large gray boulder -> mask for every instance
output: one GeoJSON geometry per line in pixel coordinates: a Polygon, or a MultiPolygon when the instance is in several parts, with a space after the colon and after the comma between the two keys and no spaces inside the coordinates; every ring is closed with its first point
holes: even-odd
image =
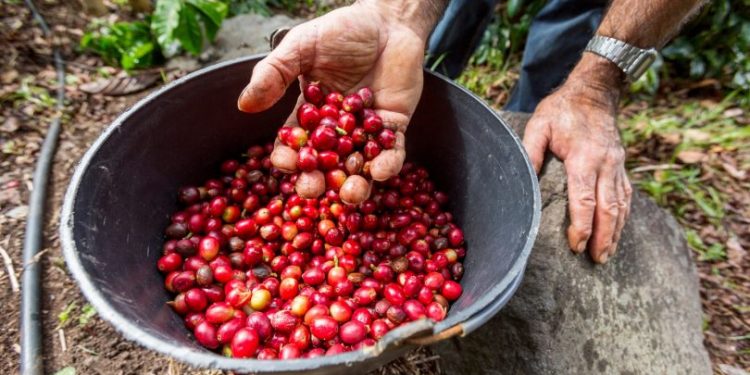
{"type": "MultiPolygon", "coordinates": [[[[642,194],[636,192],[633,197],[631,214],[616,255],[605,265],[594,265],[587,254],[575,255],[568,249],[565,233],[568,224],[565,175],[562,163],[552,159],[545,166],[541,179],[543,209],[540,230],[526,270],[523,282],[509,304],[494,318],[479,330],[464,338],[443,342],[434,348],[441,357],[441,367],[449,374],[711,374],[710,363],[702,342],[701,326],[702,316],[698,288],[698,278],[681,230],[674,218],[642,194]]],[[[505,114],[520,134],[528,116],[505,114]]]]}
{"type": "Polygon", "coordinates": [[[276,15],[269,17],[265,17],[255,14],[243,14],[231,18],[224,21],[217,35],[213,54],[221,60],[228,60],[233,58],[266,52],[270,50],[268,38],[272,32],[278,28],[285,26],[293,26],[305,21],[300,18],[291,18],[284,15],[276,15]]]}

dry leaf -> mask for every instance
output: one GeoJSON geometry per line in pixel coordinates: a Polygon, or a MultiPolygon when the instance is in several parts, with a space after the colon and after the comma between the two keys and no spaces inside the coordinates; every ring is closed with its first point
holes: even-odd
{"type": "Polygon", "coordinates": [[[740,266],[743,258],[746,256],[747,252],[741,245],[737,236],[731,236],[726,244],[727,248],[727,256],[729,263],[736,266],[740,266]]]}
{"type": "Polygon", "coordinates": [[[100,94],[108,96],[120,96],[135,93],[146,89],[157,83],[161,76],[159,72],[144,72],[134,76],[121,75],[107,79],[103,79],[93,82],[86,83],[79,86],[81,91],[91,94],[100,94]]]}
{"type": "Polygon", "coordinates": [[[702,162],[707,159],[707,155],[703,151],[699,150],[684,150],[679,152],[676,156],[682,162],[686,164],[693,164],[702,162]]]}
{"type": "Polygon", "coordinates": [[[2,131],[8,133],[12,133],[19,129],[19,121],[17,117],[11,116],[6,119],[0,127],[0,131],[2,131]]]}
{"type": "Polygon", "coordinates": [[[9,69],[1,74],[0,77],[0,82],[1,80],[3,84],[9,84],[13,82],[19,75],[17,70],[13,69],[9,69]]]}
{"type": "Polygon", "coordinates": [[[677,145],[677,144],[681,143],[681,139],[682,137],[680,133],[676,132],[671,132],[673,133],[669,133],[661,134],[661,138],[663,139],[665,143],[673,145],[677,145]]]}
{"type": "Polygon", "coordinates": [[[744,111],[740,108],[732,108],[724,111],[723,115],[728,118],[732,118],[741,116],[742,115],[744,111]]]}
{"type": "Polygon", "coordinates": [[[750,375],[750,373],[740,368],[726,364],[719,364],[720,371],[721,370],[724,374],[725,375],[750,375]]]}
{"type": "Polygon", "coordinates": [[[744,180],[747,176],[747,174],[745,170],[740,170],[738,169],[733,165],[727,162],[722,162],[722,166],[725,171],[730,175],[736,179],[740,180],[744,180]]]}
{"type": "Polygon", "coordinates": [[[684,133],[686,139],[699,142],[704,142],[710,140],[710,135],[707,133],[701,130],[697,129],[687,129],[684,133]]]}

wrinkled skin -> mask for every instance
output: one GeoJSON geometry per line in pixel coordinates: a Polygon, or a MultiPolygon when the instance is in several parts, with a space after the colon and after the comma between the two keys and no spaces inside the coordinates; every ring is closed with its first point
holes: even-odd
{"type": "MultiPolygon", "coordinates": [[[[421,94],[423,53],[429,29],[415,26],[415,17],[401,17],[382,2],[359,2],[329,13],[292,29],[275,50],[255,67],[251,81],[239,97],[238,107],[245,112],[258,112],[267,109],[281,97],[288,86],[299,76],[303,82],[319,81],[324,88],[350,93],[362,87],[369,86],[376,96],[374,106],[387,127],[397,131],[397,143],[395,149],[384,151],[372,161],[370,172],[373,180],[385,180],[399,172],[405,158],[404,133],[421,94]]],[[[621,232],[629,212],[632,190],[624,168],[624,153],[616,127],[616,114],[622,81],[620,73],[614,65],[590,54],[585,54],[562,87],[541,102],[526,128],[524,145],[537,172],[541,169],[547,150],[563,161],[568,175],[569,207],[571,223],[567,232],[571,249],[577,253],[588,249],[595,262],[604,263],[614,255],[621,232]]],[[[275,166],[287,172],[295,171],[296,152],[278,142],[271,159],[275,166]]],[[[299,195],[312,197],[323,191],[324,179],[319,173],[311,179],[306,179],[305,184],[309,189],[298,189],[299,195]]],[[[370,187],[360,181],[347,185],[347,197],[365,200],[370,187]]],[[[297,126],[293,111],[285,126],[297,126]]]]}
{"type": "MultiPolygon", "coordinates": [[[[405,24],[390,17],[381,9],[366,3],[355,3],[293,28],[272,53],[256,65],[250,82],[239,97],[238,107],[245,112],[258,112],[267,109],[282,97],[287,87],[300,75],[303,82],[319,81],[324,88],[348,94],[362,87],[371,87],[375,96],[374,107],[383,120],[384,126],[397,132],[398,141],[394,149],[384,151],[372,161],[370,173],[374,180],[384,181],[400,172],[405,157],[404,142],[404,133],[420,97],[423,83],[422,64],[426,36],[405,24]]],[[[297,152],[277,141],[272,159],[274,165],[287,172],[293,172],[297,152]]],[[[309,190],[299,191],[300,195],[308,197],[322,190],[316,187],[309,190]]],[[[288,127],[298,125],[293,111],[287,122],[288,127]]],[[[366,198],[367,193],[359,192],[352,197],[366,198]]],[[[320,177],[316,184],[325,185],[325,180],[320,177]]]]}
{"type": "Polygon", "coordinates": [[[567,231],[570,248],[578,254],[588,248],[594,261],[604,263],[615,253],[622,229],[629,213],[632,189],[624,167],[625,153],[621,144],[616,124],[617,99],[609,89],[586,84],[578,77],[571,75],[567,82],[559,89],[541,102],[527,125],[524,138],[524,145],[537,172],[541,169],[546,149],[563,161],[568,177],[569,211],[571,223],[567,231]]]}

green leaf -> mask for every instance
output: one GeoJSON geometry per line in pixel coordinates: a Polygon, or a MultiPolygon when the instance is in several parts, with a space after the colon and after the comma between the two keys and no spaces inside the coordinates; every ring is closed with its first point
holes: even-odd
{"type": "Polygon", "coordinates": [[[197,12],[203,24],[207,39],[212,42],[215,38],[219,28],[219,26],[217,26],[209,19],[207,15],[201,12],[197,12]]]}
{"type": "Polygon", "coordinates": [[[124,69],[128,70],[150,66],[152,62],[152,58],[154,50],[154,44],[150,42],[137,44],[123,52],[121,60],[121,65],[124,69]]]}
{"type": "Polygon", "coordinates": [[[177,53],[177,47],[176,40],[180,39],[175,35],[180,24],[183,5],[182,0],[157,0],[156,6],[151,19],[151,30],[162,50],[165,56],[170,57],[177,53]]]}
{"type": "Polygon", "coordinates": [[[214,26],[219,27],[227,15],[228,11],[227,5],[221,2],[213,0],[187,0],[188,4],[194,6],[201,13],[208,17],[209,20],[211,20],[214,26]]]}
{"type": "Polygon", "coordinates": [[[511,0],[508,2],[507,9],[507,13],[509,18],[515,18],[518,14],[523,6],[523,0],[511,0]]]}
{"type": "Polygon", "coordinates": [[[70,303],[66,307],[58,316],[59,325],[62,326],[66,324],[69,320],[70,319],[70,315],[72,312],[77,306],[78,305],[74,302],[70,303]]]}
{"type": "Polygon", "coordinates": [[[183,7],[180,13],[178,26],[174,31],[174,36],[180,43],[185,50],[196,56],[200,54],[203,44],[203,35],[200,24],[198,20],[198,14],[193,7],[183,7]]]}
{"type": "Polygon", "coordinates": [[[79,325],[84,325],[88,323],[91,318],[95,316],[97,312],[93,306],[89,304],[86,304],[82,309],[82,313],[79,317],[79,325]]]}
{"type": "Polygon", "coordinates": [[[75,375],[76,373],[76,371],[74,367],[70,366],[63,368],[54,373],[54,375],[75,375]]]}

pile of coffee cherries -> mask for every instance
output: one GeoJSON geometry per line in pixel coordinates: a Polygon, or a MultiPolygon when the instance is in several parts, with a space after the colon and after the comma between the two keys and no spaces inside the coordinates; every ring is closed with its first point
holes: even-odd
{"type": "Polygon", "coordinates": [[[307,358],[336,354],[372,345],[389,331],[402,324],[422,318],[443,321],[451,302],[461,297],[462,260],[465,254],[463,231],[452,222],[452,214],[444,210],[448,197],[436,189],[425,169],[407,162],[399,175],[374,185],[371,197],[358,206],[342,203],[335,188],[316,199],[303,199],[294,192],[297,175],[284,173],[273,167],[269,157],[274,145],[249,147],[246,161],[226,160],[220,167],[221,177],[206,181],[202,186],[181,187],[177,196],[183,207],[171,216],[171,222],[165,232],[167,238],[156,267],[166,276],[164,286],[175,295],[169,305],[180,315],[199,343],[205,347],[236,358],[280,359],[307,358]]]}
{"type": "MultiPolygon", "coordinates": [[[[372,108],[374,99],[373,91],[366,87],[346,96],[338,92],[332,92],[326,95],[316,82],[304,86],[303,93],[305,102],[299,106],[296,115],[299,126],[284,126],[279,129],[278,136],[279,141],[297,151],[296,169],[302,173],[324,173],[327,189],[339,190],[349,176],[365,176],[351,180],[360,186],[364,186],[369,178],[369,163],[384,150],[394,149],[398,137],[393,130],[385,128],[382,120],[372,108]]],[[[321,186],[309,193],[308,198],[320,196],[325,188],[321,186]]],[[[299,180],[300,184],[304,183],[304,178],[299,180]]]]}

